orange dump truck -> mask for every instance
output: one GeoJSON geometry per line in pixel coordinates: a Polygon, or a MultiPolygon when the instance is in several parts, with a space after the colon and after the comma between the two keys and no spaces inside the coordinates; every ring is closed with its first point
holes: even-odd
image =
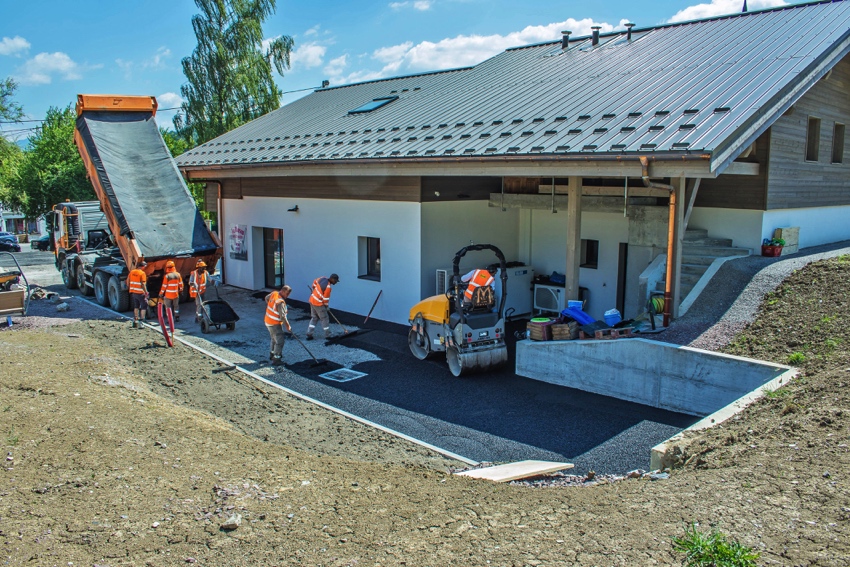
{"type": "Polygon", "coordinates": [[[167,261],[173,260],[186,281],[198,261],[203,259],[212,273],[222,253],[221,244],[216,234],[208,229],[154,121],[158,102],[151,96],[78,95],[76,107],[77,117],[74,139],[98,198],[98,202],[62,203],[54,206],[52,222],[57,267],[62,273],[66,288],[79,288],[84,295],[94,294],[97,302],[125,312],[130,305],[125,279],[140,258],[145,260],[151,294],[157,294],[167,261]]]}

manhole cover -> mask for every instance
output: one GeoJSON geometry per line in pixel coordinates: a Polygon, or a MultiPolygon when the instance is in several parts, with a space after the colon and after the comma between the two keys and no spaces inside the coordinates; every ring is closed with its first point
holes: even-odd
{"type": "Polygon", "coordinates": [[[345,382],[357,379],[367,375],[366,373],[356,371],[344,368],[318,375],[320,377],[329,380],[340,382],[345,382]]]}

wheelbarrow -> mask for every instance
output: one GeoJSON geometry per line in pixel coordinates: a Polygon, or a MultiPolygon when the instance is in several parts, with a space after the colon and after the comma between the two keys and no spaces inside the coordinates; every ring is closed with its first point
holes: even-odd
{"type": "Polygon", "coordinates": [[[227,302],[221,299],[216,285],[215,287],[217,299],[205,301],[202,304],[201,320],[200,323],[202,333],[207,334],[213,326],[217,330],[223,325],[229,330],[234,330],[239,317],[227,302]]]}
{"type": "Polygon", "coordinates": [[[11,257],[15,264],[17,269],[11,269],[0,267],[0,316],[5,316],[8,327],[12,325],[12,316],[17,315],[26,316],[29,304],[29,293],[30,287],[26,278],[17,260],[11,253],[5,252],[0,252],[0,256],[7,255],[11,257]]]}

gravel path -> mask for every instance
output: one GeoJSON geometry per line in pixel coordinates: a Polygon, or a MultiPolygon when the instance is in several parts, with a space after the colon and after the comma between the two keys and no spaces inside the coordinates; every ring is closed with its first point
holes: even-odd
{"type": "Polygon", "coordinates": [[[727,261],[713,277],[703,292],[685,315],[673,322],[667,330],[652,337],[656,340],[708,350],[716,350],[728,344],[736,334],[753,321],[764,296],[777,288],[781,282],[793,272],[810,263],[850,253],[850,240],[832,244],[804,249],[794,254],[778,258],[753,256],[727,261]]]}

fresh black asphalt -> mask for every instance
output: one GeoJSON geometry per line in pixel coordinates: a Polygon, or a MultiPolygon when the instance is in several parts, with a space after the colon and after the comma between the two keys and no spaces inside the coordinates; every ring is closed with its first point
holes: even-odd
{"type": "MultiPolygon", "coordinates": [[[[422,362],[414,358],[407,347],[407,326],[370,321],[362,330],[339,343],[374,353],[381,360],[361,363],[352,368],[368,375],[348,382],[334,382],[318,376],[339,367],[330,365],[313,366],[312,361],[288,367],[298,375],[280,374],[275,378],[280,384],[343,410],[470,459],[483,462],[507,462],[529,459],[574,462],[577,475],[592,471],[607,474],[620,474],[636,468],[649,469],[650,449],[695,422],[697,418],[520,377],[514,374],[512,363],[497,371],[458,378],[450,374],[443,355],[422,362]]],[[[343,312],[335,312],[343,324],[355,325],[359,318],[343,312]]],[[[509,336],[526,325],[522,320],[511,324],[509,336]]],[[[513,338],[509,343],[510,361],[514,360],[515,342],[513,338]]]]}

